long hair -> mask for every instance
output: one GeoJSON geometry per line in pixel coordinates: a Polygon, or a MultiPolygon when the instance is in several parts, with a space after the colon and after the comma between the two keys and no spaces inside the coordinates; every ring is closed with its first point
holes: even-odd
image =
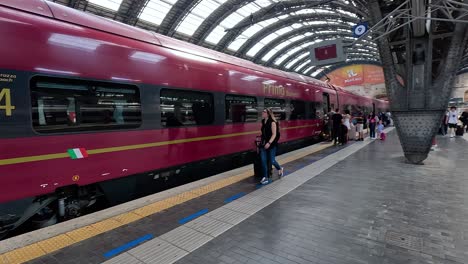
{"type": "Polygon", "coordinates": [[[266,108],[265,110],[267,111],[268,117],[272,119],[274,122],[278,122],[277,121],[275,117],[271,108],[266,108]]]}

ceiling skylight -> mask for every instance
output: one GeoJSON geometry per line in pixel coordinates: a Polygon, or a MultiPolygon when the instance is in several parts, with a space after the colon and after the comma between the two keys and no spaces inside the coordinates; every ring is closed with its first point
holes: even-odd
{"type": "Polygon", "coordinates": [[[144,9],[139,18],[143,20],[151,23],[156,25],[160,25],[163,20],[166,16],[169,11],[177,0],[150,0],[144,9]]]}
{"type": "Polygon", "coordinates": [[[203,0],[198,3],[179,25],[176,30],[190,36],[192,35],[207,17],[227,0],[203,0]]]}
{"type": "Polygon", "coordinates": [[[116,11],[118,10],[122,2],[122,0],[88,0],[89,2],[94,4],[100,6],[116,11]]]}
{"type": "Polygon", "coordinates": [[[215,44],[217,44],[227,32],[225,32],[225,28],[221,27],[222,26],[217,26],[208,36],[205,40],[210,43],[215,44]]]}
{"type": "Polygon", "coordinates": [[[298,56],[294,59],[292,60],[288,63],[287,63],[285,67],[288,69],[293,65],[303,58],[307,56],[308,55],[307,53],[303,53],[303,54],[298,56]]]}
{"type": "Polygon", "coordinates": [[[262,47],[267,45],[272,41],[284,34],[293,30],[293,28],[291,27],[284,27],[270,34],[265,37],[258,43],[247,52],[247,55],[250,56],[255,56],[257,53],[262,47]]]}
{"type": "Polygon", "coordinates": [[[293,69],[297,72],[298,72],[305,66],[310,62],[308,61],[306,61],[300,65],[295,69],[293,69]]]}

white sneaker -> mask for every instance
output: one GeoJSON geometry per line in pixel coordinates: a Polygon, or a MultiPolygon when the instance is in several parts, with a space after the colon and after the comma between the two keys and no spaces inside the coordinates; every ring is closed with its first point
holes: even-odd
{"type": "Polygon", "coordinates": [[[260,183],[263,185],[270,183],[269,182],[268,178],[264,177],[263,177],[260,183]]]}
{"type": "Polygon", "coordinates": [[[282,166],[280,170],[278,170],[278,174],[279,178],[283,177],[284,173],[284,169],[282,166]]]}

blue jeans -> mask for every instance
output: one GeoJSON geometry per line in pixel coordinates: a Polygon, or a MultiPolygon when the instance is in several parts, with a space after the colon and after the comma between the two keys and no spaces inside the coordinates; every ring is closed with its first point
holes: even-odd
{"type": "Polygon", "coordinates": [[[267,163],[268,163],[268,159],[274,167],[278,170],[282,169],[275,159],[277,146],[274,147],[270,147],[270,148],[266,150],[263,148],[260,149],[260,152],[262,164],[263,177],[269,178],[268,177],[268,168],[269,170],[267,163]]]}
{"type": "Polygon", "coordinates": [[[375,123],[371,123],[369,127],[370,131],[370,136],[371,138],[375,138],[376,137],[375,134],[375,130],[376,126],[375,123]]]}

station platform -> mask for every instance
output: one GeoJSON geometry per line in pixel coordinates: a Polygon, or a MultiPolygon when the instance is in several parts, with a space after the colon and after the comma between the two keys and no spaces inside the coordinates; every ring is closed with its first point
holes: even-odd
{"type": "Polygon", "coordinates": [[[468,263],[468,205],[468,178],[467,172],[468,138],[438,138],[439,145],[422,166],[406,165],[396,133],[391,129],[386,141],[367,140],[337,147],[326,144],[318,144],[280,156],[277,160],[285,165],[286,177],[264,186],[255,184],[250,166],[238,169],[90,215],[0,242],[0,263],[217,263],[347,263],[444,263],[455,264],[468,263]]]}

